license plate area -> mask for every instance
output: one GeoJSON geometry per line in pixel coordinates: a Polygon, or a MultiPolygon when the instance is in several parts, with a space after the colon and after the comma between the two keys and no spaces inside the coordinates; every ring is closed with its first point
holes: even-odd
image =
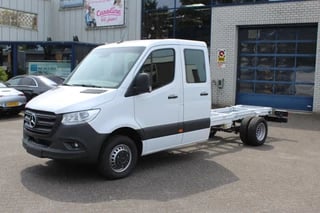
{"type": "Polygon", "coordinates": [[[7,102],[6,105],[6,107],[14,107],[19,106],[19,102],[7,102]]]}

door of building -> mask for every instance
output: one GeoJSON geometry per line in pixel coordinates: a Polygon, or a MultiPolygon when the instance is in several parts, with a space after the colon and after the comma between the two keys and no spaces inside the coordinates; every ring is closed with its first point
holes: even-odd
{"type": "Polygon", "coordinates": [[[237,85],[236,104],[243,104],[269,106],[277,108],[299,110],[308,111],[312,111],[314,90],[317,37],[317,26],[313,25],[304,25],[302,26],[283,26],[261,27],[247,27],[239,29],[239,36],[237,76],[237,85]]]}

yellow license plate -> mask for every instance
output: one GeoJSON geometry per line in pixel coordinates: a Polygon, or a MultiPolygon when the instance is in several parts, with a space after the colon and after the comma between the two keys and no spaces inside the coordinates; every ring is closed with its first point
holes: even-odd
{"type": "Polygon", "coordinates": [[[6,105],[8,107],[14,107],[19,105],[19,102],[7,102],[6,105]]]}

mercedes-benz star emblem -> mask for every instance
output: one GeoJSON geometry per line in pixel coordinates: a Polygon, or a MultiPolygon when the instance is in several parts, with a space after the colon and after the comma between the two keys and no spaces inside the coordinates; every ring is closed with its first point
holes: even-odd
{"type": "Polygon", "coordinates": [[[34,128],[36,125],[37,119],[35,114],[32,114],[30,118],[30,127],[34,128]]]}

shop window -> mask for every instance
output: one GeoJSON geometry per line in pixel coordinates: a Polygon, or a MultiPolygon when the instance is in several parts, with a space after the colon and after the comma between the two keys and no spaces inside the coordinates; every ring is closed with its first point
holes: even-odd
{"type": "Polygon", "coordinates": [[[172,38],[176,38],[198,40],[205,41],[209,46],[210,40],[211,16],[211,0],[207,0],[173,1],[158,1],[145,0],[143,3],[142,39],[172,38]]]}
{"type": "Polygon", "coordinates": [[[213,0],[217,5],[222,4],[228,5],[229,4],[248,4],[261,3],[276,2],[291,1],[289,0],[213,0]]]}
{"type": "Polygon", "coordinates": [[[208,36],[211,32],[210,33],[211,13],[211,8],[205,8],[201,7],[195,8],[191,8],[187,7],[189,8],[181,8],[177,9],[176,14],[176,20],[175,37],[178,38],[194,40],[199,40],[204,41],[208,44],[210,43],[210,39],[208,36]]]}
{"type": "Polygon", "coordinates": [[[18,46],[18,74],[56,75],[65,78],[71,71],[71,45],[46,44],[40,43],[42,44],[33,43],[31,44],[24,44],[18,46]]]}
{"type": "Polygon", "coordinates": [[[143,28],[143,38],[146,39],[153,39],[172,38],[173,36],[173,19],[174,17],[173,10],[159,10],[155,11],[150,11],[145,13],[143,28]]]}

